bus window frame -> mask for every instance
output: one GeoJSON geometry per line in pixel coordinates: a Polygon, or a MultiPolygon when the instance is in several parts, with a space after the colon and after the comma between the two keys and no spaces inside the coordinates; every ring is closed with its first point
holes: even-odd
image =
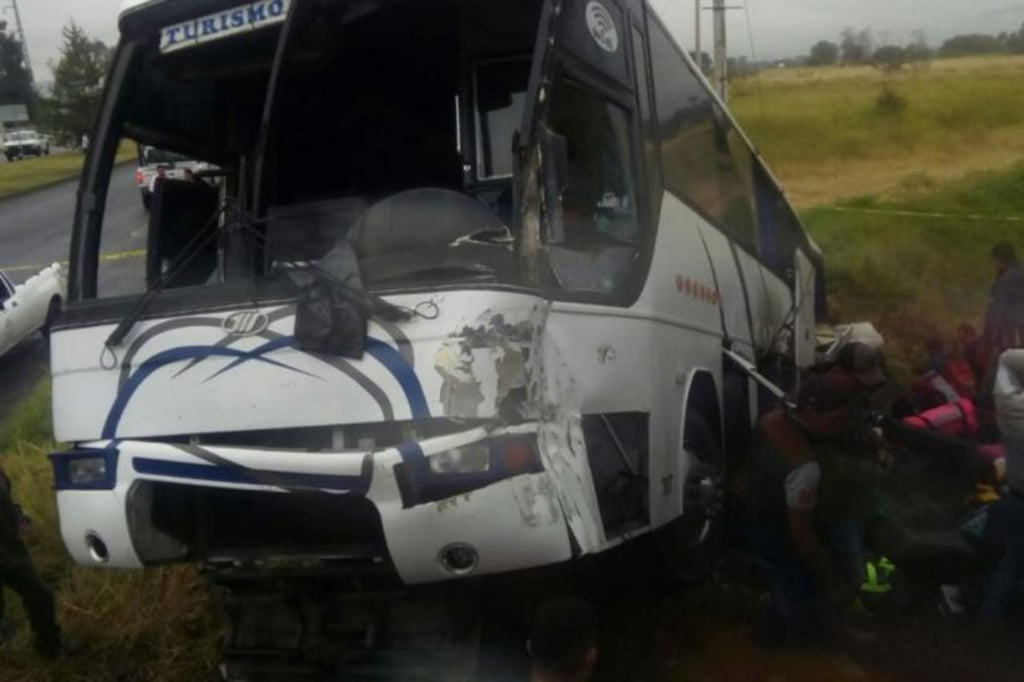
{"type": "MultiPolygon", "coordinates": [[[[540,76],[540,84],[546,91],[546,95],[535,111],[533,128],[548,124],[553,91],[561,80],[567,79],[623,110],[628,120],[628,146],[624,157],[632,177],[634,207],[640,232],[636,262],[627,285],[613,292],[568,292],[548,283],[542,286],[544,294],[554,300],[627,308],[638,302],[648,279],[657,235],[659,217],[651,214],[649,196],[648,174],[644,168],[641,122],[638,90],[636,86],[637,70],[634,58],[632,28],[637,24],[635,11],[616,0],[605,0],[619,5],[624,22],[620,32],[620,49],[624,49],[630,83],[624,84],[615,76],[603,72],[559,43],[558,38],[565,35],[566,28],[564,22],[571,13],[561,12],[562,22],[558,22],[554,28],[554,39],[544,56],[543,72],[540,76]]],[[[644,51],[647,61],[646,70],[650,87],[649,51],[645,40],[644,51]]],[[[541,251],[536,257],[543,260],[546,241],[541,234],[541,251]]]]}

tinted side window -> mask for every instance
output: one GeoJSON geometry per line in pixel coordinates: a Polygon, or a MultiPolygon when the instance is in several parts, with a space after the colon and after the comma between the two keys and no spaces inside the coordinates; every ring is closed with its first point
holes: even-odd
{"type": "Polygon", "coordinates": [[[688,201],[710,217],[715,218],[719,213],[719,176],[715,138],[716,128],[712,101],[696,77],[692,74],[668,36],[658,24],[651,21],[649,33],[659,137],[661,142],[662,169],[665,188],[688,201]]]}
{"type": "Polygon", "coordinates": [[[655,135],[656,125],[653,119],[651,97],[648,76],[649,76],[644,37],[640,30],[633,27],[633,50],[635,77],[639,107],[638,111],[641,119],[641,133],[642,153],[644,164],[647,195],[650,206],[650,223],[657,224],[659,217],[662,197],[661,174],[658,165],[657,139],[655,135]]]}
{"type": "Polygon", "coordinates": [[[724,114],[719,112],[716,123],[718,128],[717,142],[721,187],[722,192],[719,218],[722,226],[729,236],[754,254],[758,253],[758,238],[754,212],[753,189],[753,155],[745,140],[724,114]]]}
{"type": "Polygon", "coordinates": [[[614,294],[628,288],[639,249],[640,233],[635,204],[635,185],[630,163],[630,118],[628,112],[600,95],[569,80],[561,80],[554,88],[549,123],[552,130],[565,138],[568,158],[566,183],[561,195],[561,227],[550,239],[547,250],[555,286],[563,291],[584,294],[614,294]]]}
{"type": "Polygon", "coordinates": [[[665,187],[694,206],[731,237],[746,248],[757,254],[758,244],[753,198],[752,154],[743,139],[724,113],[711,97],[661,26],[652,20],[649,24],[652,62],[663,174],[665,187]]]}

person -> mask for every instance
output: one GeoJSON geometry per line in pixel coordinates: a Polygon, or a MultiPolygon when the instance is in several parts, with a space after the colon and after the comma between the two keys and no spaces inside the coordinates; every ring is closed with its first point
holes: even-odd
{"type": "Polygon", "coordinates": [[[795,643],[815,636],[821,629],[816,608],[827,616],[841,616],[854,601],[860,582],[857,549],[849,547],[854,539],[844,528],[837,531],[819,525],[816,516],[822,479],[822,463],[832,449],[829,442],[841,439],[848,429],[851,405],[860,397],[860,386],[831,373],[808,373],[803,379],[793,408],[779,407],[761,418],[755,434],[754,450],[738,492],[747,514],[745,528],[756,563],[768,583],[769,604],[753,637],[765,644],[795,643]]]}
{"type": "Polygon", "coordinates": [[[81,138],[80,145],[83,152],[85,152],[88,150],[89,142],[89,137],[87,133],[82,133],[81,138]]]}
{"type": "Polygon", "coordinates": [[[163,165],[157,165],[156,172],[150,180],[148,189],[151,195],[155,194],[157,185],[160,182],[166,177],[166,173],[167,167],[163,165]]]}
{"type": "Polygon", "coordinates": [[[990,506],[984,533],[986,540],[1005,549],[1003,556],[990,577],[983,596],[979,614],[981,624],[990,625],[998,623],[1007,613],[1012,595],[1024,577],[1024,349],[1006,350],[999,358],[994,390],[997,418],[1006,448],[1005,463],[1010,495],[990,506]]]}
{"type": "MultiPolygon", "coordinates": [[[[53,594],[35,571],[28,551],[20,535],[29,522],[18,505],[13,502],[11,481],[0,468],[0,624],[4,623],[4,604],[2,587],[7,587],[19,594],[30,621],[34,636],[34,647],[38,655],[46,659],[54,659],[62,653],[61,633],[56,620],[53,594]]],[[[9,625],[5,630],[10,631],[9,625]]]]}
{"type": "Polygon", "coordinates": [[[1024,346],[1024,269],[1022,269],[1013,246],[1005,241],[992,246],[991,257],[996,270],[996,277],[990,290],[990,301],[986,312],[983,335],[990,346],[996,350],[996,354],[1008,348],[1014,348],[1024,346]]]}
{"type": "Polygon", "coordinates": [[[544,603],[534,614],[530,627],[527,645],[531,660],[531,682],[585,682],[591,679],[598,658],[598,637],[596,613],[589,604],[574,598],[561,598],[544,603]]]}

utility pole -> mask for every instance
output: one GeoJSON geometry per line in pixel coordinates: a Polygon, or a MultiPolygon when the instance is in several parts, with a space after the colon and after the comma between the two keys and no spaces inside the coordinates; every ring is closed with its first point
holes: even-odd
{"type": "Polygon", "coordinates": [[[695,61],[700,72],[703,73],[701,22],[702,0],[695,0],[695,61]]]}
{"type": "Polygon", "coordinates": [[[723,101],[727,101],[728,91],[727,81],[728,77],[726,25],[725,17],[727,8],[724,0],[714,0],[713,6],[714,30],[714,81],[720,97],[723,101]]]}
{"type": "Polygon", "coordinates": [[[22,48],[22,55],[25,63],[25,67],[28,73],[30,79],[34,82],[34,77],[26,39],[18,7],[17,0],[9,0],[9,6],[13,11],[17,32],[17,36],[22,48]]]}

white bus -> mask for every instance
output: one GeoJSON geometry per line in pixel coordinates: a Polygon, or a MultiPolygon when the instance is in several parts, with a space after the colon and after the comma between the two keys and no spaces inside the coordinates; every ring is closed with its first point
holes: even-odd
{"type": "MultiPolygon", "coordinates": [[[[236,597],[268,575],[300,594],[305,575],[372,578],[400,588],[429,584],[424,593],[465,595],[476,577],[567,563],[653,534],[666,564],[683,577],[700,577],[717,542],[720,487],[763,404],[753,383],[722,354],[726,347],[764,370],[808,365],[820,284],[820,256],[758,154],[681,47],[682,40],[645,0],[257,0],[152,0],[129,3],[120,18],[121,33],[83,177],[74,222],[67,308],[52,337],[53,408],[56,438],[72,447],[52,456],[63,539],[75,560],[85,565],[130,568],[201,561],[236,597]],[[108,260],[99,258],[99,245],[125,227],[105,210],[116,148],[124,137],[221,168],[218,186],[169,180],[159,184],[149,217],[147,256],[138,262],[136,295],[104,296],[108,260]]],[[[239,617],[228,639],[234,651],[243,651],[260,619],[239,617]]]]}

